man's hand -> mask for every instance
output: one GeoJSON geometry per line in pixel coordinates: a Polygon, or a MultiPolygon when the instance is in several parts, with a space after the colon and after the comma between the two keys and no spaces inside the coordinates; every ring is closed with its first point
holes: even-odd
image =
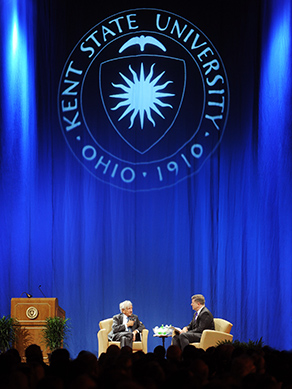
{"type": "Polygon", "coordinates": [[[188,332],[188,328],[186,327],[184,327],[181,331],[181,333],[185,333],[188,332]]]}
{"type": "Polygon", "coordinates": [[[133,333],[133,341],[135,341],[136,340],[136,336],[137,332],[136,329],[133,333]]]}
{"type": "Polygon", "coordinates": [[[133,320],[129,320],[127,323],[127,327],[132,327],[134,325],[135,321],[133,320]]]}

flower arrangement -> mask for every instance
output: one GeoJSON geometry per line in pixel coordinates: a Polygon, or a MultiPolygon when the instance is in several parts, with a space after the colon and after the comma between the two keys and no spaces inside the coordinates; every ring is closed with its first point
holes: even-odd
{"type": "Polygon", "coordinates": [[[154,336],[158,336],[162,335],[166,336],[171,335],[173,331],[173,327],[170,325],[163,325],[163,323],[160,327],[156,326],[157,327],[153,328],[154,334],[154,336]]]}

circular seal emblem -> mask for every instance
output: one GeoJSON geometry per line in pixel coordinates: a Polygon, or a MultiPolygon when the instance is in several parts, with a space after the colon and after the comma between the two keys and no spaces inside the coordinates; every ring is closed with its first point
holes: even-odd
{"type": "Polygon", "coordinates": [[[36,308],[32,306],[30,307],[26,310],[26,315],[28,318],[32,320],[37,318],[38,314],[38,312],[37,308],[36,308]]]}
{"type": "Polygon", "coordinates": [[[224,132],[229,110],[229,85],[224,65],[219,54],[211,42],[200,29],[182,17],[165,11],[154,9],[133,9],[116,14],[99,23],[83,36],[72,51],[64,67],[59,84],[58,99],[59,118],[63,134],[72,152],[85,168],[98,179],[116,187],[132,191],[145,191],[169,187],[198,172],[220,143],[224,132]]]}

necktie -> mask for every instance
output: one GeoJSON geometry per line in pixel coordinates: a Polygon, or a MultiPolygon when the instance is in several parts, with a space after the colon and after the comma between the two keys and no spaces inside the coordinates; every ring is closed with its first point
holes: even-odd
{"type": "Polygon", "coordinates": [[[195,316],[195,320],[197,320],[198,314],[198,312],[196,312],[195,316]]]}
{"type": "MultiPolygon", "coordinates": [[[[128,332],[132,332],[132,328],[131,327],[127,327],[128,332]]],[[[130,318],[131,317],[127,317],[127,322],[129,322],[130,318]]]]}

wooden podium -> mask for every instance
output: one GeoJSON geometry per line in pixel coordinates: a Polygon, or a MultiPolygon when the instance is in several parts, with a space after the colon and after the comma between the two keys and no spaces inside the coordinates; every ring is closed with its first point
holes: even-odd
{"type": "Polygon", "coordinates": [[[16,330],[17,336],[15,347],[19,353],[23,362],[25,362],[25,349],[31,344],[36,344],[40,346],[42,350],[45,363],[48,363],[48,357],[47,352],[51,350],[46,350],[44,343],[42,341],[42,331],[44,327],[46,318],[58,316],[59,317],[65,318],[65,312],[58,304],[58,298],[11,298],[11,317],[17,320],[16,330]]]}

